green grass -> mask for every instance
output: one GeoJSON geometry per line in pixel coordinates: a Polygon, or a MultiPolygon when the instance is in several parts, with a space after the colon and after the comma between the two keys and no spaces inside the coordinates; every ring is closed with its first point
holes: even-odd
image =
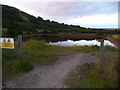
{"type": "Polygon", "coordinates": [[[5,61],[2,66],[3,66],[2,69],[3,74],[2,72],[3,76],[3,79],[2,77],[3,81],[3,82],[12,78],[16,76],[20,76],[18,75],[23,74],[27,72],[28,72],[33,69],[33,65],[31,61],[26,60],[22,60],[20,63],[18,60],[13,60],[9,61],[5,61]]]}
{"type": "Polygon", "coordinates": [[[117,48],[115,48],[111,46],[105,46],[104,50],[105,48],[105,52],[118,52],[120,50],[117,48]]]}
{"type": "Polygon", "coordinates": [[[105,61],[104,66],[100,67],[99,68],[98,64],[93,64],[95,65],[91,64],[87,65],[86,64],[82,65],[83,66],[78,65],[75,70],[72,71],[68,74],[66,79],[65,80],[65,85],[66,83],[69,87],[78,88],[117,88],[118,86],[118,70],[120,63],[118,63],[118,52],[114,52],[116,51],[112,52],[105,52],[105,61]]]}
{"type": "MultiPolygon", "coordinates": [[[[75,53],[90,53],[94,55],[98,55],[99,53],[99,47],[97,46],[76,46],[68,47],[56,46],[48,45],[43,41],[30,40],[26,42],[23,42],[23,61],[20,63],[18,60],[18,44],[19,43],[15,42],[15,49],[11,50],[7,49],[3,49],[2,51],[3,65],[3,80],[6,80],[18,75],[25,73],[33,69],[35,63],[39,64],[43,64],[46,65],[51,64],[56,60],[56,56],[67,55],[75,53]]],[[[115,50],[117,49],[113,50],[115,49],[113,47],[109,47],[108,46],[109,50],[112,50],[117,51],[115,50]]]]}
{"type": "Polygon", "coordinates": [[[33,67],[31,61],[25,60],[22,61],[15,64],[16,72],[18,73],[22,73],[29,72],[33,67]]]}

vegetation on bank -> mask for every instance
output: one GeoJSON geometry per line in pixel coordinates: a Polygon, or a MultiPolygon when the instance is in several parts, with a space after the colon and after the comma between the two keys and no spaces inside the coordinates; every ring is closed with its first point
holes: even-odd
{"type": "Polygon", "coordinates": [[[97,62],[97,64],[89,63],[89,64],[87,63],[82,65],[78,65],[75,70],[72,71],[68,74],[66,79],[65,80],[65,84],[69,85],[69,87],[76,88],[118,88],[120,83],[118,75],[119,75],[119,68],[120,64],[118,56],[118,50],[115,50],[115,49],[108,46],[104,49],[106,50],[104,54],[105,59],[104,57],[105,62],[103,66],[101,67],[100,68],[97,62]]]}
{"type": "Polygon", "coordinates": [[[44,21],[42,17],[37,17],[37,18],[24,12],[23,12],[16,8],[4,5],[2,5],[2,31],[3,37],[17,37],[17,35],[22,34],[20,35],[40,34],[52,34],[69,33],[80,33],[95,34],[99,35],[106,34],[113,34],[120,33],[120,31],[116,30],[111,30],[99,29],[95,29],[82,27],[78,25],[68,25],[63,23],[59,23],[55,21],[45,20],[44,21]]]}
{"type": "Polygon", "coordinates": [[[120,40],[120,34],[113,34],[112,37],[116,38],[116,39],[120,40]]]}

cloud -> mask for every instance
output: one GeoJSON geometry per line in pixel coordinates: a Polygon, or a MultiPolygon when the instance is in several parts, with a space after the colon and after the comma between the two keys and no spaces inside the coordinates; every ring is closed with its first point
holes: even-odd
{"type": "MultiPolygon", "coordinates": [[[[11,0],[13,1],[7,0],[3,0],[2,3],[5,4],[16,7],[16,8],[20,9],[20,10],[32,15],[37,16],[35,17],[40,16],[45,19],[48,19],[56,21],[63,23],[72,24],[77,24],[81,26],[92,27],[115,27],[117,26],[117,22],[118,16],[117,17],[118,9],[118,3],[116,2],[80,2],[76,0],[73,1],[75,2],[67,2],[63,1],[59,2],[43,2],[35,0],[28,1],[28,0],[25,1],[21,0],[11,0]]],[[[91,0],[88,0],[89,1],[91,0]]]]}
{"type": "Polygon", "coordinates": [[[3,0],[6,2],[24,2],[22,1],[27,2],[119,2],[119,0],[3,0]]]}
{"type": "Polygon", "coordinates": [[[26,5],[22,4],[23,5],[26,7],[29,7],[30,9],[34,9],[35,12],[39,14],[37,15],[50,16],[83,16],[92,15],[105,14],[109,14],[113,13],[118,12],[118,8],[117,4],[119,3],[113,2],[46,2],[48,3],[44,2],[41,2],[37,3],[32,3],[32,7],[31,4],[26,5]]]}
{"type": "Polygon", "coordinates": [[[109,14],[117,12],[118,10],[117,11],[118,7],[117,4],[119,3],[115,2],[32,2],[33,0],[31,2],[27,2],[18,0],[18,2],[15,1],[7,2],[4,1],[4,3],[6,3],[10,5],[14,6],[28,13],[32,14],[36,16],[80,16],[100,14],[109,14]]]}
{"type": "Polygon", "coordinates": [[[73,17],[67,21],[65,22],[71,24],[79,25],[87,27],[111,27],[109,26],[114,27],[116,27],[117,29],[118,23],[118,13],[113,13],[115,14],[112,14],[108,15],[110,14],[106,15],[107,14],[99,15],[92,15],[80,17],[73,17]]]}

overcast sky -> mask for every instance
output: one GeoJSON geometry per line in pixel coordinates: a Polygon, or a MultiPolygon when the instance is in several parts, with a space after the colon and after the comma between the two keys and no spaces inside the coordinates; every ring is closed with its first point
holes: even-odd
{"type": "Polygon", "coordinates": [[[40,2],[43,0],[2,0],[4,1],[0,1],[1,4],[12,6],[17,8],[20,9],[20,10],[35,16],[37,17],[40,16],[44,19],[46,20],[47,19],[59,22],[60,23],[70,24],[75,25],[79,25],[83,27],[96,28],[117,28],[118,26],[118,0],[114,0],[114,2],[110,1],[112,2],[103,1],[105,2],[94,2],[95,0],[91,2],[86,0],[83,2],[82,2],[75,0],[70,0],[66,2],[64,1],[66,0],[60,0],[63,2],[59,2],[56,0],[48,1],[44,0],[44,2],[40,2]]]}

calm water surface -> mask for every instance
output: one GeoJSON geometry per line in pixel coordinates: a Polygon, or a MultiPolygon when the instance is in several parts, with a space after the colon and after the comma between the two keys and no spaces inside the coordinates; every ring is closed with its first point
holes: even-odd
{"type": "MultiPolygon", "coordinates": [[[[97,40],[80,40],[76,41],[70,40],[68,40],[66,41],[51,42],[47,44],[52,45],[66,46],[85,46],[88,45],[86,46],[91,46],[95,45],[100,46],[100,42],[97,40]]],[[[106,45],[114,47],[116,46],[109,41],[108,40],[104,40],[104,44],[106,47],[106,45]]]]}

